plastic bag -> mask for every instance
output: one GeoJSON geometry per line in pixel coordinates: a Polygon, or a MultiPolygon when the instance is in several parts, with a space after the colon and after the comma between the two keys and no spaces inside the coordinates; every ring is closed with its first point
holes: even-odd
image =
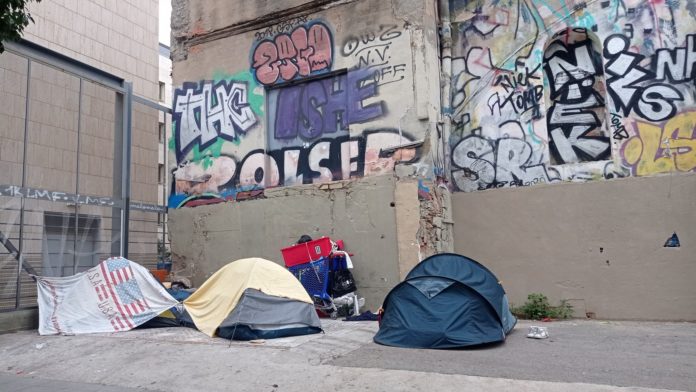
{"type": "Polygon", "coordinates": [[[347,269],[340,270],[332,271],[331,290],[331,294],[335,297],[341,296],[352,292],[356,291],[355,281],[351,272],[347,269]]]}

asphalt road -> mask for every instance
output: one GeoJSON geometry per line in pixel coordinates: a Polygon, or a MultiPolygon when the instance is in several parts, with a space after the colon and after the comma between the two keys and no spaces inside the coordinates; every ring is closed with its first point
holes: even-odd
{"type": "Polygon", "coordinates": [[[458,374],[526,380],[535,380],[584,383],[696,391],[696,323],[606,322],[578,320],[570,321],[533,324],[548,327],[550,338],[542,340],[526,338],[529,321],[520,322],[504,344],[465,350],[422,350],[404,349],[368,344],[329,363],[334,366],[410,370],[448,374],[458,374]]]}

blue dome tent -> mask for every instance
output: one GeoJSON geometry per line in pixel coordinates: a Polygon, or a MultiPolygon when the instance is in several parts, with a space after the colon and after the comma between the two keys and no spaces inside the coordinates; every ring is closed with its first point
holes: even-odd
{"type": "Polygon", "coordinates": [[[506,334],[512,330],[517,320],[510,312],[507,297],[502,286],[494,274],[481,264],[465,256],[448,253],[443,253],[426,258],[410,271],[405,280],[393,288],[383,302],[383,314],[379,330],[374,339],[376,343],[392,346],[411,348],[455,348],[504,341],[506,334]]]}

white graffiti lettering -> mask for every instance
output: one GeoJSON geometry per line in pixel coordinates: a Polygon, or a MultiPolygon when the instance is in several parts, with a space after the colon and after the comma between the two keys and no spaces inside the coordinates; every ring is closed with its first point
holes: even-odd
{"type": "MultiPolygon", "coordinates": [[[[613,101],[615,112],[620,110],[625,117],[633,110],[643,118],[653,121],[661,121],[673,116],[677,110],[675,102],[683,100],[682,94],[673,86],[662,83],[655,83],[646,87],[641,84],[645,81],[666,78],[672,78],[673,82],[681,81],[688,76],[687,70],[691,71],[692,66],[688,61],[687,51],[683,48],[671,51],[665,50],[655,56],[657,75],[649,70],[638,65],[646,57],[629,51],[629,39],[622,35],[616,34],[606,38],[604,56],[609,59],[606,68],[610,77],[607,81],[608,89],[613,101]]],[[[689,36],[688,44],[693,46],[693,36],[689,36]]]]}
{"type": "Polygon", "coordinates": [[[198,83],[185,83],[181,88],[176,90],[174,96],[173,115],[177,133],[176,144],[177,161],[186,154],[194,144],[199,143],[201,149],[205,148],[215,142],[218,137],[230,140],[236,140],[239,132],[244,133],[257,123],[257,119],[247,100],[247,87],[245,83],[237,82],[229,82],[224,80],[214,84],[209,81],[202,81],[198,83]]]}
{"type": "Polygon", "coordinates": [[[605,111],[601,92],[597,90],[603,84],[596,79],[602,77],[601,66],[596,66],[599,62],[599,54],[592,49],[592,42],[584,28],[562,31],[559,38],[551,43],[545,53],[545,64],[544,69],[550,85],[550,97],[552,104],[547,114],[547,121],[550,139],[549,145],[554,163],[561,164],[606,159],[610,153],[609,138],[601,127],[605,111]],[[570,45],[566,41],[574,41],[570,45]]]}
{"type": "Polygon", "coordinates": [[[478,135],[469,135],[461,140],[453,150],[452,159],[455,169],[452,174],[456,185],[462,191],[472,191],[498,187],[515,186],[526,186],[555,180],[549,176],[543,164],[534,162],[532,158],[533,152],[528,143],[523,140],[515,138],[504,138],[493,141],[478,135]]]}

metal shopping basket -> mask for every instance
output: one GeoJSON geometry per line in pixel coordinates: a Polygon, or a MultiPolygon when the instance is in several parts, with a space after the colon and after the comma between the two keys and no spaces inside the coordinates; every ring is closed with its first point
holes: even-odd
{"type": "Polygon", "coordinates": [[[288,270],[299,280],[314,302],[316,309],[328,314],[334,319],[337,315],[337,309],[329,292],[329,282],[330,278],[329,257],[322,257],[317,260],[288,267],[288,270]]]}

